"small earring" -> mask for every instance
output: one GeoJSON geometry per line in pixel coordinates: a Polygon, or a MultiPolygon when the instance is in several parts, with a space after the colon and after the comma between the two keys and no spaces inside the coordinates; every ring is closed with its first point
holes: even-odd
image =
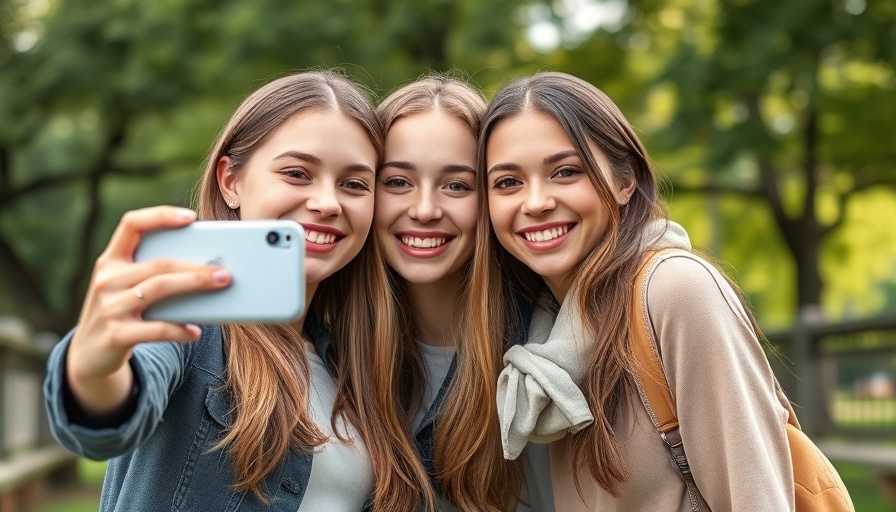
{"type": "Polygon", "coordinates": [[[235,201],[232,199],[228,201],[228,205],[232,208],[236,207],[235,206],[235,201]]]}

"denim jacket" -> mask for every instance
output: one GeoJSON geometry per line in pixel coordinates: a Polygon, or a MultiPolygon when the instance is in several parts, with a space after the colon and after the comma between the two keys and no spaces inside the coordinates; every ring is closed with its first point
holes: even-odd
{"type": "MultiPolygon", "coordinates": [[[[434,437],[435,423],[457,369],[457,357],[455,356],[436,396],[415,434],[415,439],[419,456],[429,475],[430,480],[435,488],[439,490],[439,484],[435,476],[436,472],[434,457],[434,437]]],[[[534,312],[534,306],[531,300],[525,298],[519,294],[512,294],[517,307],[515,313],[518,332],[514,334],[513,345],[523,345],[527,341],[529,325],[534,312]]]]}
{"type": "MultiPolygon", "coordinates": [[[[205,325],[200,340],[192,343],[146,343],[135,347],[130,363],[134,371],[136,387],[135,408],[131,416],[115,428],[89,428],[72,422],[63,396],[66,391],[65,360],[72,333],[55,347],[48,361],[48,372],[44,385],[45,399],[52,432],[62,445],[80,455],[96,460],[109,459],[101,499],[100,511],[272,511],[296,512],[301,504],[309,480],[313,455],[290,450],[264,481],[261,489],[272,501],[266,506],[251,493],[233,492],[234,470],[227,449],[212,450],[232,421],[230,414],[231,401],[224,389],[226,362],[222,332],[219,326],[205,325]]],[[[310,332],[324,361],[330,340],[327,334],[310,332]]]]}

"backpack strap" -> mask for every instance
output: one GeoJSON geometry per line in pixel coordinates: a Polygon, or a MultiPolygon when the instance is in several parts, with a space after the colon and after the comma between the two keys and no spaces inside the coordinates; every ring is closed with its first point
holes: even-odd
{"type": "Polygon", "coordinates": [[[668,248],[647,252],[636,275],[631,305],[630,348],[634,360],[635,372],[634,376],[640,397],[651,419],[661,438],[670,450],[670,455],[673,463],[686,486],[692,511],[698,512],[700,508],[696,485],[688,464],[679,430],[679,424],[676,414],[675,404],[665,376],[657,349],[650,341],[648,333],[652,328],[647,310],[646,289],[655,260],[663,255],[681,250],[668,248]]]}

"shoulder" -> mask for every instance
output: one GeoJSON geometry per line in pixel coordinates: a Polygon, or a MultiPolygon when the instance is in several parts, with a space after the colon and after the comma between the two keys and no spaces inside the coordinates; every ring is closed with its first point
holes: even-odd
{"type": "Polygon", "coordinates": [[[199,326],[202,332],[200,339],[192,343],[182,344],[184,350],[181,354],[182,362],[187,369],[197,367],[220,378],[226,369],[226,349],[223,336],[223,330],[220,325],[204,324],[199,326]]]}
{"type": "Polygon", "coordinates": [[[738,294],[718,269],[712,264],[700,256],[684,251],[676,251],[662,254],[653,261],[648,271],[644,297],[651,319],[672,315],[684,320],[694,321],[698,319],[720,315],[726,317],[733,315],[748,325],[749,321],[738,294]]]}
{"type": "Polygon", "coordinates": [[[730,308],[740,315],[743,308],[737,293],[722,273],[711,263],[695,254],[683,251],[676,251],[662,254],[653,261],[648,271],[644,298],[652,315],[655,310],[666,307],[685,308],[695,308],[712,306],[730,308]]]}

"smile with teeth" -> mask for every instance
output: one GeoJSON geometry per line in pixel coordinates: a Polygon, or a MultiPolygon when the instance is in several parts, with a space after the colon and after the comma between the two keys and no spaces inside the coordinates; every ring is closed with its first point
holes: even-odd
{"type": "Polygon", "coordinates": [[[521,233],[526,240],[530,242],[546,242],[557,238],[567,233],[573,224],[566,224],[568,225],[559,226],[539,231],[535,231],[523,232],[521,233]]]}
{"type": "Polygon", "coordinates": [[[330,233],[324,233],[316,231],[310,230],[306,230],[305,240],[312,243],[324,245],[332,244],[337,241],[337,235],[330,233]]]}
{"type": "Polygon", "coordinates": [[[401,236],[402,243],[412,248],[436,248],[446,243],[446,237],[433,237],[423,238],[408,236],[401,236]]]}

